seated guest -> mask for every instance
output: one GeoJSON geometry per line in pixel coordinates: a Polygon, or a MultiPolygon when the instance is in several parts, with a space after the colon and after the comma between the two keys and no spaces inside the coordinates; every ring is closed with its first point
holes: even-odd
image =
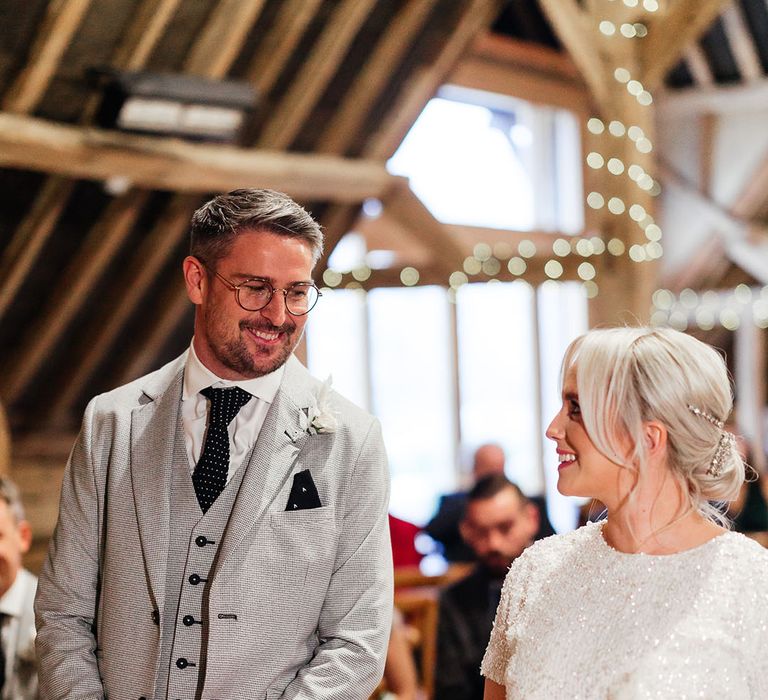
{"type": "Polygon", "coordinates": [[[437,663],[435,677],[435,700],[481,700],[483,696],[483,680],[478,670],[488,641],[505,574],[513,560],[533,541],[539,525],[538,510],[522,493],[516,485],[497,473],[480,480],[468,494],[466,510],[460,527],[462,535],[478,560],[473,572],[465,578],[444,589],[440,597],[439,608],[437,663]]]}
{"type": "Polygon", "coordinates": [[[389,525],[393,558],[393,564],[395,568],[404,567],[418,567],[423,556],[417,550],[415,544],[415,538],[422,531],[417,525],[389,514],[389,525]]]}
{"type": "Polygon", "coordinates": [[[22,555],[29,550],[32,540],[31,528],[25,517],[23,508],[16,486],[7,478],[0,476],[0,698],[16,700],[32,700],[38,698],[37,664],[35,654],[35,626],[33,606],[37,583],[36,577],[22,567],[22,555]]]}
{"type": "MultiPolygon", "coordinates": [[[[462,538],[459,527],[462,520],[467,499],[467,491],[462,491],[444,495],[440,499],[437,512],[425,527],[424,531],[443,546],[443,556],[450,562],[466,562],[475,560],[475,554],[470,546],[462,538]]],[[[488,475],[504,475],[505,455],[503,448],[497,444],[489,443],[480,446],[474,454],[472,475],[475,483],[488,475]]],[[[536,534],[536,539],[549,536],[554,532],[546,514],[546,506],[543,497],[530,498],[539,511],[539,530],[536,534]]]]}

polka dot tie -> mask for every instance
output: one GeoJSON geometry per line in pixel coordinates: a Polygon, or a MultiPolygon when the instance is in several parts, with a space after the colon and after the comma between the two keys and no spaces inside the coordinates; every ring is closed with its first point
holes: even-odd
{"type": "Polygon", "coordinates": [[[253,396],[239,387],[216,389],[209,387],[199,392],[209,399],[209,421],[201,455],[193,473],[192,478],[197,498],[204,514],[215,501],[226,485],[229,466],[230,450],[228,426],[242,408],[253,396]]]}

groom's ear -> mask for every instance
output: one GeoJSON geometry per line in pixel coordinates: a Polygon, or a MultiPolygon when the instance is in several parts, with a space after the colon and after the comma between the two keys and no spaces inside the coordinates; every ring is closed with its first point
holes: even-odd
{"type": "Polygon", "coordinates": [[[193,256],[187,256],[183,262],[183,274],[188,297],[193,304],[199,305],[203,303],[207,289],[208,278],[204,267],[201,261],[197,258],[193,256]]]}

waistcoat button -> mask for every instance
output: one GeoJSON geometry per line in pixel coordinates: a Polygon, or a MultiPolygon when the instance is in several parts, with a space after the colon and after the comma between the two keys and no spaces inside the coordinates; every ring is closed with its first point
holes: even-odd
{"type": "Polygon", "coordinates": [[[195,621],[193,616],[191,615],[185,615],[182,619],[182,621],[185,626],[189,626],[193,625],[195,621]]]}
{"type": "Polygon", "coordinates": [[[176,660],[176,666],[180,669],[185,669],[189,664],[188,660],[186,658],[182,657],[176,660]]]}
{"type": "Polygon", "coordinates": [[[195,540],[195,544],[199,547],[204,547],[209,542],[205,536],[201,535],[198,535],[195,540]]]}

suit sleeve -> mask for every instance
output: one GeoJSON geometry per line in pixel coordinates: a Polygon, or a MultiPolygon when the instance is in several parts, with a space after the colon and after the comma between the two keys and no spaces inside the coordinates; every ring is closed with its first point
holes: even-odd
{"type": "Polygon", "coordinates": [[[37,630],[36,647],[39,662],[40,700],[60,700],[76,698],[80,700],[102,700],[104,693],[97,662],[97,643],[94,632],[99,589],[100,525],[103,513],[103,485],[98,484],[94,468],[93,443],[95,400],[87,407],[80,433],[74,446],[64,473],[58,521],[39,580],[35,606],[37,630]]]}
{"type": "Polygon", "coordinates": [[[393,575],[388,523],[389,478],[385,451],[378,421],[373,421],[357,459],[347,495],[335,566],[320,616],[318,627],[320,643],[313,658],[287,687],[282,696],[285,700],[319,698],[326,700],[367,700],[382,677],[393,610],[393,575]]]}

